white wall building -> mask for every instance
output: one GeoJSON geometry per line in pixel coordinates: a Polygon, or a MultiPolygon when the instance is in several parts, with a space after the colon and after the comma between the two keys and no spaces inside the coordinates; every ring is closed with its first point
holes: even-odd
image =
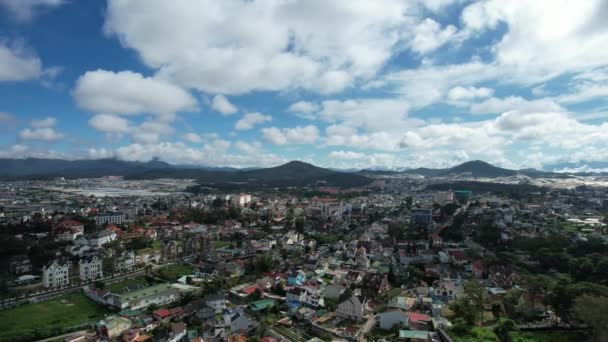
{"type": "Polygon", "coordinates": [[[48,264],[43,267],[43,286],[46,288],[50,288],[63,287],[69,285],[69,262],[62,263],[57,260],[55,260],[48,264]]]}
{"type": "Polygon", "coordinates": [[[124,213],[120,212],[107,212],[105,213],[100,213],[95,219],[97,226],[102,226],[105,224],[122,225],[126,219],[126,215],[124,213]]]}
{"type": "Polygon", "coordinates": [[[125,251],[121,255],[116,257],[114,261],[115,271],[121,273],[132,272],[135,268],[136,262],[135,253],[132,251],[125,251]]]}
{"type": "Polygon", "coordinates": [[[79,273],[81,281],[92,281],[103,278],[102,260],[99,256],[93,255],[94,256],[89,256],[81,258],[79,262],[79,273]]]}

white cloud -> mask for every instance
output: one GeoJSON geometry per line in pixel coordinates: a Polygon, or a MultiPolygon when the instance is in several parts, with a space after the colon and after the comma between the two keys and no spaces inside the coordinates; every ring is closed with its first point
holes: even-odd
{"type": "Polygon", "coordinates": [[[169,136],[174,133],[174,128],[166,122],[162,121],[146,121],[138,126],[132,129],[132,138],[136,143],[147,144],[156,144],[160,142],[164,137],[169,136]]]}
{"type": "Polygon", "coordinates": [[[43,119],[33,120],[31,122],[31,126],[35,128],[46,128],[55,126],[57,122],[56,118],[52,117],[48,117],[43,119]]]}
{"type": "Polygon", "coordinates": [[[92,117],[89,121],[89,125],[95,129],[101,132],[108,133],[126,133],[131,129],[129,121],[121,117],[115,115],[105,114],[100,114],[92,117]]]}
{"type": "Polygon", "coordinates": [[[415,36],[410,43],[412,50],[420,54],[426,54],[438,48],[448,42],[453,37],[457,30],[455,26],[449,25],[442,29],[440,24],[434,20],[429,18],[428,17],[415,27],[414,32],[415,36]]]}
{"type": "Polygon", "coordinates": [[[66,2],[63,0],[0,0],[0,4],[9,10],[13,15],[16,20],[23,21],[27,21],[31,20],[34,15],[36,11],[46,8],[54,8],[60,6],[66,2]]]}
{"type": "Polygon", "coordinates": [[[235,114],[238,110],[236,106],[234,106],[230,101],[229,103],[228,99],[224,96],[220,94],[215,96],[214,97],[212,101],[212,108],[216,111],[221,113],[224,115],[228,115],[235,114]]]}
{"type": "Polygon", "coordinates": [[[97,70],[87,72],[78,79],[74,91],[74,96],[79,106],[96,113],[123,114],[121,115],[154,114],[164,119],[172,119],[175,112],[195,110],[198,102],[186,91],[179,87],[158,78],[145,77],[141,74],[129,71],[114,72],[103,70],[97,70]]]}
{"type": "Polygon", "coordinates": [[[333,123],[339,123],[343,125],[355,128],[361,128],[368,131],[397,130],[420,123],[420,121],[407,118],[409,103],[401,99],[392,99],[352,99],[340,101],[338,100],[331,100],[323,101],[321,108],[317,115],[318,119],[333,123]]]}
{"type": "MultiPolygon", "coordinates": [[[[235,154],[229,153],[230,144],[227,140],[216,139],[202,145],[202,146],[194,148],[180,142],[161,142],[154,144],[140,144],[136,143],[120,147],[114,151],[103,148],[97,149],[93,148],[86,151],[89,158],[115,157],[122,160],[137,161],[148,161],[154,158],[159,158],[164,161],[176,164],[186,164],[205,165],[237,167],[274,166],[284,163],[286,160],[274,154],[263,153],[259,150],[249,153],[242,151],[244,154],[235,154]]],[[[237,148],[238,149],[242,148],[247,143],[241,142],[237,148]]]]}
{"type": "Polygon", "coordinates": [[[262,144],[258,142],[255,142],[251,143],[240,140],[235,143],[235,148],[241,152],[250,155],[258,155],[262,149],[262,144]]]}
{"type": "Polygon", "coordinates": [[[352,151],[348,151],[340,150],[338,151],[334,151],[330,152],[328,156],[331,158],[344,159],[348,160],[359,159],[365,158],[366,154],[352,151]]]}
{"type": "Polygon", "coordinates": [[[201,143],[203,140],[201,136],[195,133],[190,132],[183,135],[183,139],[192,143],[201,143]]]}
{"type": "Polygon", "coordinates": [[[297,144],[310,144],[315,142],[319,136],[319,131],[317,127],[313,125],[306,126],[297,126],[293,128],[283,128],[271,127],[262,129],[263,137],[269,142],[276,145],[297,144]]]}
{"type": "Polygon", "coordinates": [[[313,102],[303,101],[299,101],[292,104],[288,107],[288,111],[297,115],[301,117],[310,119],[315,118],[313,114],[319,110],[319,105],[313,102]]]}
{"type": "Polygon", "coordinates": [[[395,52],[405,48],[400,42],[411,36],[412,27],[419,21],[420,8],[418,3],[395,0],[329,2],[320,0],[276,1],[256,1],[246,2],[234,0],[218,1],[185,0],[177,3],[160,0],[109,0],[105,26],[106,33],[118,36],[123,45],[136,50],[146,65],[159,71],[159,75],[184,86],[211,93],[238,94],[258,90],[283,90],[299,88],[325,93],[340,91],[359,79],[368,79],[374,76],[395,52]]]}
{"type": "Polygon", "coordinates": [[[452,101],[468,101],[481,98],[485,98],[493,95],[494,90],[489,88],[483,87],[472,87],[474,86],[464,87],[458,86],[450,89],[447,95],[448,99],[452,101]]]}
{"type": "Polygon", "coordinates": [[[47,127],[45,128],[27,128],[22,130],[19,135],[20,139],[27,140],[55,141],[64,138],[62,134],[57,132],[54,128],[47,127]]]}
{"type": "Polygon", "coordinates": [[[52,117],[48,117],[43,119],[35,119],[30,122],[31,127],[23,129],[19,133],[19,138],[23,140],[28,140],[53,141],[59,140],[63,138],[63,135],[55,130],[54,127],[58,121],[52,117]]]}
{"type": "Polygon", "coordinates": [[[10,47],[0,40],[0,82],[7,81],[20,81],[36,79],[40,78],[44,73],[40,59],[31,53],[23,46],[19,44],[16,44],[10,47]]]}
{"type": "Polygon", "coordinates": [[[516,110],[524,112],[540,112],[565,111],[562,107],[553,101],[545,99],[533,100],[527,100],[521,97],[513,96],[505,98],[491,98],[479,103],[471,105],[471,114],[480,114],[501,113],[516,110]]]}
{"type": "Polygon", "coordinates": [[[265,115],[261,113],[256,112],[254,113],[248,113],[244,115],[241,119],[236,122],[235,127],[236,130],[250,130],[255,126],[263,123],[272,121],[272,117],[268,115],[265,115]]]}
{"type": "Polygon", "coordinates": [[[462,18],[465,28],[474,34],[496,29],[499,23],[506,24],[507,31],[492,49],[499,65],[515,67],[519,74],[525,77],[535,76],[553,77],[563,73],[586,69],[605,64],[608,57],[608,32],[605,28],[605,18],[608,11],[605,1],[601,0],[577,1],[559,0],[513,1],[490,0],[471,4],[463,11],[462,18]]]}

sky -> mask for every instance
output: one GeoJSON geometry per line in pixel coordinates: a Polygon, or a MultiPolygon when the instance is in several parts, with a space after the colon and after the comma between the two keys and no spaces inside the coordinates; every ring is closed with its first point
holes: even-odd
{"type": "Polygon", "coordinates": [[[332,0],[0,0],[0,158],[47,158],[80,159],[112,158],[146,161],[156,158],[175,164],[244,167],[275,166],[294,159],[334,168],[382,168],[447,167],[470,160],[482,160],[507,168],[539,168],[560,162],[608,161],[608,1],[524,0],[332,0]]]}

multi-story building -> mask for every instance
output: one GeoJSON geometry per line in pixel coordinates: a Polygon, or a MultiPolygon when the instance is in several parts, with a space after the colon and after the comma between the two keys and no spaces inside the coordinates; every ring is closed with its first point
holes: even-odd
{"type": "Polygon", "coordinates": [[[103,213],[100,213],[95,219],[97,226],[103,226],[104,224],[108,224],[121,225],[125,222],[126,218],[125,214],[121,212],[107,212],[103,213]]]}
{"type": "Polygon", "coordinates": [[[121,273],[130,272],[134,270],[136,262],[135,255],[134,251],[125,251],[119,256],[115,257],[114,262],[115,271],[121,273]]]}
{"type": "Polygon", "coordinates": [[[447,202],[451,202],[454,201],[454,194],[455,193],[450,190],[446,191],[439,191],[433,194],[433,202],[439,204],[443,204],[447,202]]]}
{"type": "Polygon", "coordinates": [[[413,224],[421,224],[425,225],[431,222],[432,220],[432,209],[414,208],[410,210],[410,222],[413,224]]]}
{"type": "Polygon", "coordinates": [[[102,259],[96,255],[87,256],[80,259],[79,264],[79,273],[81,281],[92,281],[103,278],[102,259]]]}
{"type": "Polygon", "coordinates": [[[78,237],[83,235],[84,231],[84,224],[76,221],[68,220],[69,221],[64,221],[56,225],[53,230],[56,235],[56,239],[60,241],[75,241],[78,237]]]}
{"type": "Polygon", "coordinates": [[[88,245],[94,248],[100,248],[105,244],[110,242],[116,239],[117,236],[115,232],[107,229],[104,229],[100,231],[93,234],[88,237],[88,245]]]}
{"type": "Polygon", "coordinates": [[[43,267],[43,286],[46,288],[50,288],[63,287],[69,285],[69,262],[57,260],[52,261],[43,267]]]}

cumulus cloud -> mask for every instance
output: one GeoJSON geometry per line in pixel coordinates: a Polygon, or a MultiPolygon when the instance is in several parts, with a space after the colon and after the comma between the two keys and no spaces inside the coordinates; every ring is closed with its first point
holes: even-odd
{"type": "Polygon", "coordinates": [[[203,140],[201,136],[195,133],[189,132],[191,133],[187,133],[182,136],[184,140],[188,141],[192,143],[201,143],[203,140]]]}
{"type": "MultiPolygon", "coordinates": [[[[198,89],[209,93],[238,94],[258,90],[282,90],[300,88],[323,93],[337,92],[351,86],[355,80],[372,78],[395,52],[404,49],[403,40],[410,39],[412,30],[419,21],[420,4],[397,0],[327,2],[318,0],[272,2],[264,1],[241,2],[236,0],[216,1],[187,0],[176,3],[159,0],[143,0],[131,1],[109,0],[105,28],[106,33],[117,36],[123,45],[137,51],[146,65],[159,70],[159,76],[172,80],[185,87],[198,89]]],[[[453,28],[448,28],[439,32],[431,28],[436,37],[432,43],[420,42],[415,45],[418,49],[427,51],[446,40],[453,28]]]]}
{"type": "Polygon", "coordinates": [[[426,54],[438,48],[446,43],[453,37],[457,30],[455,26],[449,25],[442,29],[440,24],[431,18],[427,18],[417,25],[414,30],[414,37],[410,43],[412,50],[420,54],[426,54]]]}
{"type": "Polygon", "coordinates": [[[66,2],[63,0],[0,0],[0,5],[4,7],[12,13],[14,18],[19,21],[28,21],[32,19],[36,11],[42,10],[46,8],[55,8],[60,6],[66,2]]]}
{"type": "Polygon", "coordinates": [[[521,97],[513,96],[503,98],[491,98],[479,103],[471,104],[471,114],[493,114],[516,110],[524,112],[540,112],[565,111],[562,107],[554,101],[546,99],[532,100],[527,100],[521,97]]]}
{"type": "Polygon", "coordinates": [[[95,129],[101,132],[108,133],[127,133],[131,129],[129,121],[121,117],[115,115],[105,114],[100,114],[92,117],[89,121],[89,125],[95,129]]]}
{"type": "Polygon", "coordinates": [[[474,86],[464,87],[458,86],[450,89],[447,95],[448,99],[452,101],[468,101],[476,99],[485,98],[493,95],[494,90],[489,88],[483,87],[472,87],[474,86]]]}
{"type": "Polygon", "coordinates": [[[56,131],[54,127],[58,121],[52,117],[48,117],[43,119],[36,119],[31,121],[30,124],[31,127],[23,129],[19,133],[19,138],[22,140],[29,140],[50,141],[48,142],[59,140],[63,138],[63,134],[56,131]]]}
{"type": "Polygon", "coordinates": [[[27,128],[22,130],[19,135],[20,139],[27,140],[55,141],[60,139],[64,136],[62,134],[57,132],[54,128],[47,127],[45,128],[27,128]]]}
{"type": "Polygon", "coordinates": [[[272,121],[272,117],[258,112],[253,113],[248,113],[244,115],[241,119],[237,121],[235,125],[235,129],[240,131],[245,130],[250,130],[255,126],[263,123],[272,121]]]}
{"type": "Polygon", "coordinates": [[[306,126],[297,126],[293,128],[283,128],[271,127],[262,129],[263,137],[269,142],[275,145],[298,144],[307,144],[314,143],[319,137],[319,131],[317,127],[313,125],[306,126]]]}
{"type": "Polygon", "coordinates": [[[7,81],[20,81],[37,79],[43,76],[45,72],[42,67],[42,63],[39,58],[29,51],[21,44],[13,44],[13,46],[8,46],[5,41],[0,40],[0,82],[7,81]]]}
{"type": "Polygon", "coordinates": [[[78,79],[73,93],[77,103],[82,108],[97,113],[104,113],[124,115],[153,114],[164,119],[171,119],[176,112],[195,110],[198,102],[186,91],[181,88],[161,79],[150,77],[145,77],[141,74],[130,71],[115,72],[103,70],[97,70],[87,72],[78,79]]]}
{"type": "Polygon", "coordinates": [[[214,96],[213,100],[212,101],[212,108],[216,111],[221,113],[224,115],[228,115],[235,114],[238,110],[236,106],[235,106],[230,102],[228,100],[224,95],[219,94],[219,95],[214,96]]]}

